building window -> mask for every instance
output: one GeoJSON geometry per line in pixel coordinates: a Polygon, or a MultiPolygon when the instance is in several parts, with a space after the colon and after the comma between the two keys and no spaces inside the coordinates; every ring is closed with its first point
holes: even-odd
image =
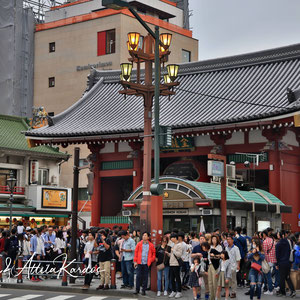
{"type": "Polygon", "coordinates": [[[49,79],[48,77],[49,84],[49,88],[54,87],[55,87],[55,77],[50,77],[49,79]]]}
{"type": "Polygon", "coordinates": [[[190,62],[191,62],[191,52],[183,49],[182,52],[182,61],[183,63],[190,62]]]}
{"type": "Polygon", "coordinates": [[[47,169],[39,169],[38,176],[38,185],[48,185],[49,183],[49,170],[47,169]]]}
{"type": "Polygon", "coordinates": [[[51,42],[50,44],[49,42],[49,52],[52,53],[50,52],[55,52],[55,42],[51,42]]]}
{"type": "Polygon", "coordinates": [[[106,31],[98,32],[97,35],[97,40],[98,38],[97,45],[98,45],[97,50],[97,55],[100,56],[102,55],[115,53],[115,29],[106,31]]]}
{"type": "MultiPolygon", "coordinates": [[[[5,187],[7,186],[7,180],[10,176],[10,173],[11,169],[0,169],[0,186],[5,187]]],[[[17,171],[15,170],[13,170],[13,174],[14,178],[17,178],[17,171]]]]}

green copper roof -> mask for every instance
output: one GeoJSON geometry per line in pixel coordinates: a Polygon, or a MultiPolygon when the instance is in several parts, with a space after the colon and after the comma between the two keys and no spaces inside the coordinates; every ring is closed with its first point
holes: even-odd
{"type": "MultiPolygon", "coordinates": [[[[272,203],[274,204],[278,203],[283,206],[285,204],[281,201],[275,196],[263,190],[258,189],[251,191],[242,191],[232,187],[227,187],[226,194],[227,192],[227,201],[244,202],[251,201],[249,202],[254,202],[258,204],[268,204],[272,203]],[[262,197],[258,192],[262,193],[264,197],[262,197]],[[264,198],[266,196],[267,200],[264,198]]],[[[209,199],[217,200],[221,200],[221,185],[216,183],[209,183],[184,180],[188,183],[192,185],[205,195],[209,199]]]]}
{"type": "MultiPolygon", "coordinates": [[[[245,191],[239,190],[235,188],[227,186],[226,193],[227,201],[244,203],[253,202],[257,204],[279,204],[282,206],[286,206],[283,202],[275,196],[270,193],[260,189],[256,189],[251,191],[245,191]]],[[[188,188],[186,190],[189,190],[191,185],[195,189],[194,191],[201,195],[204,195],[205,199],[214,200],[221,200],[221,185],[216,183],[212,183],[192,181],[186,180],[181,178],[173,177],[160,177],[160,183],[164,184],[168,183],[168,179],[174,186],[174,182],[179,192],[184,190],[179,187],[181,186],[185,186],[188,188]]],[[[132,200],[135,198],[140,198],[139,196],[142,191],[142,186],[140,186],[131,194],[128,200],[132,200]]],[[[168,188],[165,189],[168,190],[168,188]]]]}
{"type": "Polygon", "coordinates": [[[25,135],[21,133],[30,129],[26,122],[25,118],[13,116],[0,115],[0,149],[20,151],[28,151],[31,153],[41,154],[45,155],[54,156],[67,159],[68,155],[57,150],[59,149],[48,146],[40,146],[29,149],[25,135]]]}

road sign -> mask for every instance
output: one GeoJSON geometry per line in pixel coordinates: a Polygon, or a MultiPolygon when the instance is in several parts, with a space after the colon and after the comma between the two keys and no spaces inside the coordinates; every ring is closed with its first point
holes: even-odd
{"type": "Polygon", "coordinates": [[[220,161],[208,160],[208,176],[211,176],[224,177],[224,163],[220,161]]]}

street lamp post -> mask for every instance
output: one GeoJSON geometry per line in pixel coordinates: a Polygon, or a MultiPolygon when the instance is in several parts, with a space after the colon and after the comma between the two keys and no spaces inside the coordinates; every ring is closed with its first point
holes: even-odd
{"type": "Polygon", "coordinates": [[[11,232],[12,228],[12,212],[13,196],[14,188],[16,185],[17,180],[14,176],[12,169],[10,172],[10,176],[7,180],[7,183],[10,193],[9,203],[10,207],[10,218],[9,229],[11,232]]]}
{"type": "MultiPolygon", "coordinates": [[[[161,63],[167,62],[167,58],[170,53],[169,48],[171,41],[172,35],[168,33],[159,34],[159,27],[155,25],[155,32],[146,24],[134,9],[130,7],[129,3],[121,0],[103,0],[102,5],[116,10],[127,8],[146,30],[149,34],[144,38],[142,50],[138,48],[140,34],[135,32],[129,33],[127,45],[130,56],[129,60],[131,64],[126,63],[121,65],[121,83],[125,89],[119,92],[125,95],[131,95],[142,96],[144,99],[144,149],[143,182],[143,200],[140,206],[140,227],[141,231],[151,232],[151,240],[155,246],[160,240],[163,228],[163,208],[162,197],[163,189],[159,182],[160,150],[159,101],[159,95],[168,96],[176,94],[171,89],[180,84],[176,81],[178,70],[178,65],[171,65],[167,66],[168,75],[164,76],[165,84],[160,83],[160,75],[161,63]],[[154,183],[151,185],[151,165],[152,143],[152,114],[153,96],[155,99],[154,106],[155,120],[154,143],[154,183]],[[137,83],[130,82],[131,72],[134,63],[137,63],[137,83]],[[145,73],[144,84],[140,84],[140,64],[145,62],[145,73]],[[152,67],[154,61],[155,67],[155,86],[152,85],[152,67]]],[[[151,289],[156,290],[156,269],[151,267],[151,289]]]]}

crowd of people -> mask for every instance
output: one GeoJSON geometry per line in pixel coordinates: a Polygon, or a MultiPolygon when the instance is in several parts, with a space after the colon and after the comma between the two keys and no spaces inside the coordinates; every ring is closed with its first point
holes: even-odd
{"type": "MultiPolygon", "coordinates": [[[[148,280],[150,268],[156,267],[157,277],[157,296],[167,296],[171,298],[181,298],[184,291],[192,289],[194,299],[199,299],[202,293],[206,299],[214,300],[223,298],[228,299],[237,297],[236,291],[238,286],[248,288],[245,294],[253,298],[261,299],[261,294],[283,296],[287,293],[286,283],[287,283],[290,297],[296,297],[295,287],[290,276],[291,270],[298,270],[300,262],[300,233],[292,234],[286,231],[275,232],[271,227],[261,232],[255,233],[253,237],[249,237],[245,229],[237,227],[232,231],[221,233],[218,229],[211,233],[202,233],[198,235],[194,232],[187,234],[176,229],[171,232],[165,232],[159,245],[155,247],[151,240],[150,234],[146,232],[123,230],[115,225],[112,230],[105,228],[92,228],[88,230],[78,231],[77,242],[77,259],[89,269],[98,268],[100,280],[97,290],[106,290],[110,288],[111,272],[111,260],[116,258],[118,275],[123,283],[120,289],[130,289],[136,294],[145,295],[148,288],[148,280]]],[[[14,273],[17,256],[22,256],[25,261],[32,257],[36,261],[52,261],[59,255],[63,253],[69,253],[72,239],[70,228],[44,225],[38,228],[25,227],[21,222],[10,231],[2,230],[0,238],[0,251],[4,258],[9,258],[9,266],[14,273]]],[[[86,272],[82,289],[88,289],[94,276],[94,272],[86,272]]],[[[31,281],[40,281],[44,279],[37,275],[32,275],[31,281]]]]}

